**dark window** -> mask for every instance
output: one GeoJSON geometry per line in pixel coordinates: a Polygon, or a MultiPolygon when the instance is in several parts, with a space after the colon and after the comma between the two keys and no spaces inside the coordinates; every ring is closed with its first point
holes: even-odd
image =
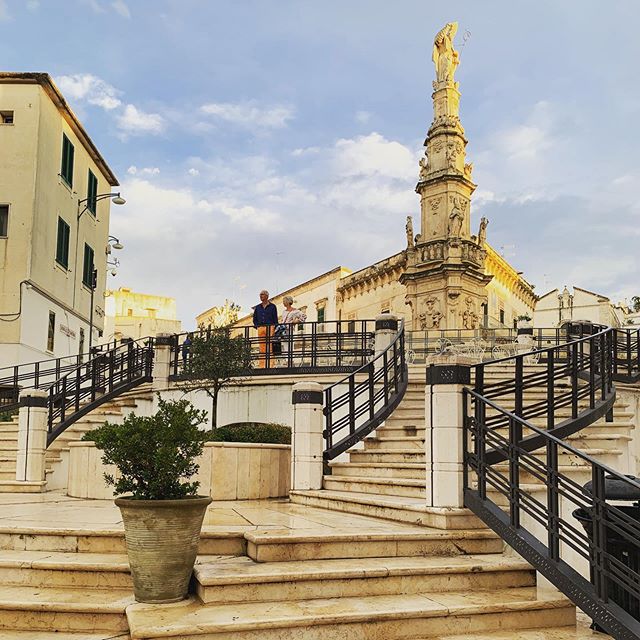
{"type": "Polygon", "coordinates": [[[68,268],[69,244],[70,229],[69,225],[60,217],[58,219],[57,239],[56,258],[56,262],[67,270],[68,268]]]}
{"type": "Polygon", "coordinates": [[[98,186],[98,182],[96,177],[90,169],[88,172],[87,201],[87,208],[95,217],[96,213],[96,207],[97,203],[96,199],[98,186]]]}
{"type": "Polygon", "coordinates": [[[65,134],[63,134],[62,149],[61,176],[68,186],[72,187],[73,183],[74,147],[65,134]]]}
{"type": "Polygon", "coordinates": [[[317,322],[322,324],[325,320],[325,309],[326,308],[322,307],[317,309],[317,322]]]}
{"type": "Polygon", "coordinates": [[[49,313],[48,325],[47,338],[47,351],[52,352],[54,351],[55,327],[55,313],[51,311],[49,313]]]}
{"type": "Polygon", "coordinates": [[[12,111],[0,111],[0,124],[13,124],[14,122],[14,112],[12,111]]]}
{"type": "Polygon", "coordinates": [[[504,309],[500,309],[499,314],[499,318],[500,324],[504,325],[505,318],[505,314],[504,309]]]}
{"type": "Polygon", "coordinates": [[[9,205],[0,205],[0,237],[8,237],[8,225],[9,205]]]}
{"type": "Polygon", "coordinates": [[[94,260],[94,251],[89,245],[85,244],[84,247],[83,275],[82,281],[85,286],[92,288],[94,283],[93,282],[94,260]]]}

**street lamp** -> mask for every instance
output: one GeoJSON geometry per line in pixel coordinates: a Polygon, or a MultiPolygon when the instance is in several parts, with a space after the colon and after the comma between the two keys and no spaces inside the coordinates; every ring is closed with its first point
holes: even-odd
{"type": "Polygon", "coordinates": [[[77,219],[79,220],[83,213],[89,209],[90,204],[94,204],[101,200],[109,198],[111,199],[113,204],[118,205],[123,205],[127,202],[123,197],[122,199],[120,192],[116,193],[106,193],[97,195],[93,197],[88,197],[78,201],[78,210],[77,219]],[[81,209],[82,203],[85,206],[81,209]]]}

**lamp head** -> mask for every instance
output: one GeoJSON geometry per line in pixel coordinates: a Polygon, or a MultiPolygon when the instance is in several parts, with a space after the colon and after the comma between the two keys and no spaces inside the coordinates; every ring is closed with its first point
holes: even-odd
{"type": "Polygon", "coordinates": [[[117,242],[112,245],[111,245],[113,249],[120,250],[124,249],[124,245],[119,242],[117,242]]]}
{"type": "Polygon", "coordinates": [[[118,205],[124,205],[127,201],[118,194],[112,198],[112,200],[113,204],[118,205]]]}

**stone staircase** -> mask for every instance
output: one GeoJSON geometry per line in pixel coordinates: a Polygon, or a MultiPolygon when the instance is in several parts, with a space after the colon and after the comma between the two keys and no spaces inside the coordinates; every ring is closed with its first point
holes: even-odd
{"type": "MultiPolygon", "coordinates": [[[[55,471],[66,473],[62,463],[69,451],[69,443],[80,440],[85,433],[101,425],[106,421],[119,422],[129,413],[135,410],[140,399],[150,397],[151,390],[145,386],[131,393],[122,395],[102,405],[73,424],[58,437],[46,451],[46,470],[47,480],[43,482],[16,482],[16,471],[18,440],[18,415],[8,422],[0,422],[0,493],[12,492],[17,493],[39,493],[51,488],[50,478],[55,471]]],[[[66,478],[56,478],[53,488],[65,486],[66,478]]]]}

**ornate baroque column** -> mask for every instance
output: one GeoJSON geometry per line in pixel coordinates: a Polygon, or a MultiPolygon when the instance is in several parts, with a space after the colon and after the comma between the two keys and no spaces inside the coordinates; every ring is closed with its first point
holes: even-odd
{"type": "Polygon", "coordinates": [[[407,268],[401,279],[407,289],[406,302],[412,307],[413,329],[478,328],[482,314],[481,305],[486,302],[485,286],[492,278],[484,274],[486,228],[487,222],[484,218],[477,236],[471,236],[470,213],[471,195],[477,186],[471,181],[472,164],[466,162],[466,138],[459,118],[460,84],[454,81],[454,75],[459,62],[459,55],[453,45],[458,23],[448,23],[435,37],[432,57],[436,72],[432,95],[434,116],[425,141],[425,154],[419,163],[419,179],[416,189],[421,201],[421,232],[409,246],[407,268]]]}

